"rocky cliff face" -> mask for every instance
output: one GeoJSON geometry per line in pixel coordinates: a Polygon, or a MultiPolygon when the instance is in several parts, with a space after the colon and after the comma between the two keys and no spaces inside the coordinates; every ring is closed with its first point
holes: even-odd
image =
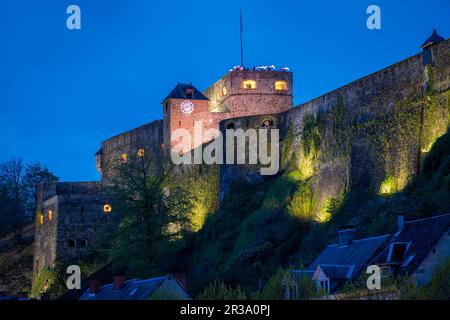
{"type": "Polygon", "coordinates": [[[9,234],[0,240],[0,293],[7,295],[14,295],[20,292],[29,292],[31,287],[32,272],[33,266],[33,257],[34,225],[30,224],[16,231],[9,234]]]}

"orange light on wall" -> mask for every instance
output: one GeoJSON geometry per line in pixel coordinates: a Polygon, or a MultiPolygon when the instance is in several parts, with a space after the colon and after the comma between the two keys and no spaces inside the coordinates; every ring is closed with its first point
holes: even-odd
{"type": "Polygon", "coordinates": [[[250,89],[255,89],[256,87],[256,82],[253,80],[246,80],[242,82],[242,88],[247,90],[250,89]]]}
{"type": "Polygon", "coordinates": [[[53,212],[54,211],[50,210],[48,212],[48,217],[49,221],[52,221],[53,216],[53,212]]]}
{"type": "Polygon", "coordinates": [[[128,159],[128,155],[126,153],[122,153],[120,156],[120,160],[122,163],[126,163],[128,159]]]}
{"type": "Polygon", "coordinates": [[[274,85],[275,86],[275,90],[278,91],[287,91],[287,82],[285,81],[276,81],[274,85]]]}
{"type": "Polygon", "coordinates": [[[41,212],[39,215],[39,222],[42,226],[44,222],[44,216],[41,212]]]}
{"type": "Polygon", "coordinates": [[[141,149],[138,149],[137,153],[138,157],[142,157],[140,158],[144,157],[145,153],[145,150],[143,148],[139,148],[141,149]]]}
{"type": "Polygon", "coordinates": [[[103,206],[103,210],[105,214],[107,214],[112,212],[112,206],[108,204],[106,204],[103,206]]]}

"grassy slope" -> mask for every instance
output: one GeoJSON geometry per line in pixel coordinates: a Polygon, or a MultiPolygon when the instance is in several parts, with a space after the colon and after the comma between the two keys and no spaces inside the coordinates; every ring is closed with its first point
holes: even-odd
{"type": "Polygon", "coordinates": [[[311,261],[336,234],[336,226],[350,222],[358,224],[358,236],[367,236],[386,233],[394,229],[397,213],[408,213],[412,218],[442,213],[450,211],[450,131],[438,140],[424,161],[421,175],[402,192],[387,197],[371,194],[364,190],[354,190],[348,194],[339,206],[334,208],[333,217],[328,223],[321,224],[294,217],[289,214],[288,206],[299,185],[296,175],[284,174],[258,187],[236,186],[234,193],[224,200],[223,208],[208,218],[202,230],[195,234],[189,246],[183,251],[187,264],[191,289],[195,295],[213,279],[221,279],[233,285],[239,284],[249,292],[256,290],[259,280],[265,280],[281,266],[293,266],[298,267],[311,261]],[[360,217],[355,221],[355,215],[360,217]]]}

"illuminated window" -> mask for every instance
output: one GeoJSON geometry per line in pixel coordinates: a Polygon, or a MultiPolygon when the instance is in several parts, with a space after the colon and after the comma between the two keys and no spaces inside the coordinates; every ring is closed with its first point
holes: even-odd
{"type": "Polygon", "coordinates": [[[143,148],[139,148],[141,149],[138,149],[137,153],[138,157],[144,157],[145,153],[145,150],[143,148]]]}
{"type": "Polygon", "coordinates": [[[105,214],[107,214],[112,212],[112,206],[108,204],[106,204],[103,206],[103,210],[105,214]]]}
{"type": "Polygon", "coordinates": [[[275,85],[275,90],[278,91],[287,91],[287,82],[285,81],[276,81],[274,87],[275,85]]]}
{"type": "Polygon", "coordinates": [[[244,82],[243,80],[242,87],[243,89],[248,90],[255,89],[256,87],[256,82],[253,80],[245,80],[244,82]]]}
{"type": "Polygon", "coordinates": [[[224,85],[224,87],[222,87],[222,96],[226,96],[227,94],[227,89],[224,85]]]}
{"type": "Polygon", "coordinates": [[[221,98],[221,93],[222,92],[218,91],[216,93],[216,100],[220,100],[221,98]]]}
{"type": "Polygon", "coordinates": [[[52,221],[53,216],[53,212],[54,211],[50,210],[48,212],[48,217],[49,221],[52,221]]]}
{"type": "Polygon", "coordinates": [[[42,226],[44,222],[44,214],[40,213],[39,216],[39,222],[42,226]]]}
{"type": "Polygon", "coordinates": [[[128,155],[125,153],[124,153],[120,155],[120,160],[122,163],[126,163],[128,159],[128,155]]]}

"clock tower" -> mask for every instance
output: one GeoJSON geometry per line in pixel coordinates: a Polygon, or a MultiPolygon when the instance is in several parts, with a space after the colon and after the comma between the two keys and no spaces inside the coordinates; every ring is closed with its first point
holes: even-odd
{"type": "Polygon", "coordinates": [[[200,146],[204,141],[209,141],[212,137],[205,139],[194,141],[194,128],[198,131],[208,132],[208,128],[217,128],[217,122],[212,119],[209,110],[209,99],[200,91],[191,84],[181,84],[179,83],[162,102],[163,110],[163,119],[164,125],[163,129],[164,143],[165,148],[170,147],[171,151],[185,152],[200,146]],[[175,134],[177,138],[181,134],[189,134],[189,139],[182,138],[176,139],[171,138],[175,134]]]}

